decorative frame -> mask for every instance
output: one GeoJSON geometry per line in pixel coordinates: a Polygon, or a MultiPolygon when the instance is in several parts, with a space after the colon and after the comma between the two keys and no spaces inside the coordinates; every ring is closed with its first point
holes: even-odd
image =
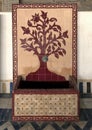
{"type": "MultiPolygon", "coordinates": [[[[14,83],[16,82],[17,78],[17,77],[20,73],[18,71],[18,34],[19,36],[18,29],[18,19],[22,19],[19,17],[18,16],[18,11],[21,10],[25,10],[25,11],[29,10],[33,11],[34,10],[38,10],[38,11],[42,9],[44,10],[48,10],[49,12],[49,10],[56,11],[59,9],[61,10],[58,10],[62,12],[62,9],[67,10],[71,10],[71,15],[72,15],[71,19],[71,23],[72,29],[71,27],[72,43],[71,47],[72,49],[72,57],[71,55],[72,59],[72,75],[77,78],[77,5],[75,4],[65,4],[49,5],[39,4],[31,5],[33,4],[29,5],[23,5],[19,4],[21,5],[13,5],[13,9],[12,14],[13,12],[12,16],[13,20],[13,75],[14,83]]],[[[25,33],[27,34],[29,30],[25,30],[25,28],[26,27],[22,26],[22,32],[23,30],[25,35],[25,33]]],[[[64,32],[63,31],[63,36],[66,37],[68,37],[67,32],[68,31],[64,32]]],[[[29,21],[29,26],[31,26],[30,23],[29,21]]],[[[33,14],[32,15],[31,13],[32,17],[34,17],[33,14]]],[[[21,41],[23,42],[23,38],[21,41]]],[[[42,12],[45,13],[46,15],[46,12],[42,12]]],[[[35,15],[37,15],[36,12],[35,15]]],[[[59,25],[58,28],[60,28],[59,25]]],[[[62,55],[61,53],[60,55],[62,55]]],[[[58,57],[57,55],[56,57],[58,57]]]]}
{"type": "MultiPolygon", "coordinates": [[[[26,77],[30,75],[31,79],[30,82],[32,81],[63,81],[68,79],[66,78],[70,75],[74,76],[77,80],[77,5],[75,4],[62,4],[52,5],[36,4],[32,5],[13,5],[13,12],[12,16],[13,22],[13,79],[15,84],[18,76],[19,75],[20,75],[24,76],[25,72],[25,69],[26,65],[30,65],[29,62],[31,58],[31,65],[33,62],[33,65],[37,65],[38,69],[34,71],[32,70],[26,77]],[[51,62],[50,61],[50,60],[55,62],[52,63],[56,64],[55,73],[51,70],[54,66],[49,66],[51,62]],[[60,66],[60,70],[64,68],[64,73],[62,75],[57,73],[56,71],[60,66]],[[40,64],[41,65],[37,64],[37,58],[39,58],[40,64]],[[36,61],[34,61],[34,55],[36,55],[36,61]],[[47,75],[47,78],[44,80],[43,77],[46,77],[47,75]],[[37,77],[35,76],[39,76],[40,74],[42,77],[37,77]],[[50,74],[50,77],[48,78],[48,74],[50,74]],[[66,79],[62,78],[64,75],[66,79]],[[45,66],[47,63],[47,69],[45,66]],[[31,52],[30,54],[29,56],[29,52],[31,52]],[[49,70],[50,72],[47,71],[49,70]]],[[[12,118],[14,121],[19,120],[74,120],[78,120],[79,118],[79,92],[73,88],[67,89],[45,89],[33,89],[29,88],[31,89],[24,89],[26,90],[21,89],[17,89],[13,91],[13,114],[12,118]],[[35,100],[38,105],[38,106],[33,103],[36,103],[32,100],[35,100]],[[33,113],[32,110],[35,105],[35,110],[33,113]],[[57,109],[59,109],[60,113],[56,113],[57,109]],[[26,111],[27,108],[29,112],[26,111]]]]}
{"type": "Polygon", "coordinates": [[[60,89],[53,89],[45,90],[43,89],[42,91],[38,89],[39,90],[31,89],[29,90],[15,90],[13,94],[13,98],[12,103],[13,104],[12,119],[14,121],[34,121],[62,121],[78,121],[79,119],[79,100],[79,92],[73,89],[65,90],[64,89],[60,91],[60,89]],[[67,104],[67,106],[64,106],[64,104],[67,104]],[[23,102],[23,100],[24,96],[25,98],[23,102]],[[38,109],[36,108],[38,105],[38,109]],[[57,110],[58,112],[58,113],[56,112],[57,110]],[[36,105],[34,104],[37,103],[36,105]],[[44,103],[44,107],[43,105],[44,103]],[[49,101],[46,101],[47,100],[49,101]]]}

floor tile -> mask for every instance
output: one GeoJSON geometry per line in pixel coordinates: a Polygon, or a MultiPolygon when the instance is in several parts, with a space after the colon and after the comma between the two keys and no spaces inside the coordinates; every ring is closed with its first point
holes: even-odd
{"type": "Polygon", "coordinates": [[[33,126],[32,127],[31,123],[26,123],[24,126],[19,129],[20,130],[35,130],[33,126]]]}
{"type": "Polygon", "coordinates": [[[0,130],[5,130],[7,128],[9,130],[15,130],[11,123],[9,122],[4,123],[1,127],[0,125],[0,130]]]}
{"type": "Polygon", "coordinates": [[[12,108],[12,99],[10,98],[0,98],[0,108],[4,108],[2,109],[6,108],[8,108],[6,109],[12,108]]]}
{"type": "Polygon", "coordinates": [[[11,122],[7,121],[9,122],[0,122],[0,130],[92,130],[92,121],[88,121],[84,122],[86,121],[78,122],[66,122],[68,123],[64,122],[63,121],[63,125],[61,121],[61,126],[58,126],[58,123],[53,121],[54,122],[50,122],[50,121],[46,123],[45,121],[41,124],[42,126],[37,127],[37,124],[39,123],[35,122],[11,122]],[[42,128],[43,124],[45,124],[44,127],[43,126],[42,128]]]}
{"type": "Polygon", "coordinates": [[[55,130],[55,128],[50,125],[48,125],[42,130],[55,130]]]}
{"type": "Polygon", "coordinates": [[[71,126],[70,126],[65,130],[76,130],[71,126]]]}

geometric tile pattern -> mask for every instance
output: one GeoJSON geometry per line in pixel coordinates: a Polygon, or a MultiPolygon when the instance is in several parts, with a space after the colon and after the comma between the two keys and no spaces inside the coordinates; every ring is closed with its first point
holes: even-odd
{"type": "Polygon", "coordinates": [[[27,94],[15,94],[14,97],[14,116],[35,116],[33,115],[40,116],[45,116],[43,115],[50,116],[78,116],[78,95],[76,94],[57,94],[55,97],[55,94],[31,94],[33,95],[27,94]]]}
{"type": "Polygon", "coordinates": [[[77,122],[11,122],[7,121],[9,122],[0,122],[0,130],[91,130],[92,128],[92,121],[77,122]]]}

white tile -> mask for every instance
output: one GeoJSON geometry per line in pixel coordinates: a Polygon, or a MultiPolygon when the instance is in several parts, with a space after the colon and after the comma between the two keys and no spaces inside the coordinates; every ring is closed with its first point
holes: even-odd
{"type": "Polygon", "coordinates": [[[10,93],[10,82],[6,82],[6,93],[10,93]]]}
{"type": "Polygon", "coordinates": [[[83,82],[83,93],[87,93],[87,82],[83,82]]]}

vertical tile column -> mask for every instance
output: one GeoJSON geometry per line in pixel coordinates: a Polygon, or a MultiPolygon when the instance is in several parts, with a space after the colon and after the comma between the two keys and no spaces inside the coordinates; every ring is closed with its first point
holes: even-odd
{"type": "Polygon", "coordinates": [[[0,80],[0,93],[10,93],[8,94],[12,93],[13,85],[12,79],[11,81],[9,80],[0,80]]]}
{"type": "Polygon", "coordinates": [[[78,81],[78,88],[81,94],[92,94],[92,80],[88,80],[82,79],[78,81]]]}

